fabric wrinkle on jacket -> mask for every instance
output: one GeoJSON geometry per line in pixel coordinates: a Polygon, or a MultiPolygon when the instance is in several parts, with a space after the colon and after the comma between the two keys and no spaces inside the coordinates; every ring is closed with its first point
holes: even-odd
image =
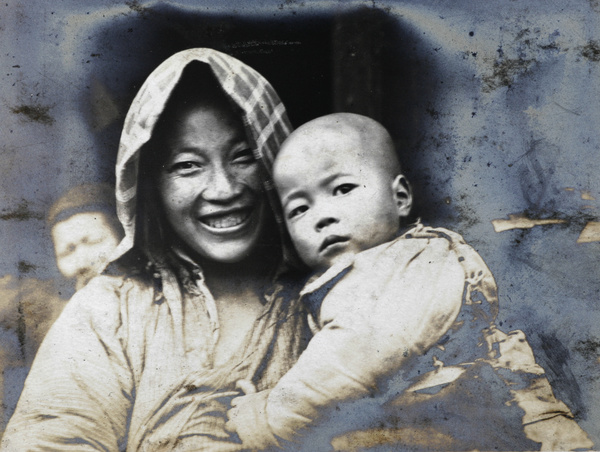
{"type": "MultiPolygon", "coordinates": [[[[220,412],[224,415],[228,398],[236,394],[235,384],[238,379],[250,379],[260,390],[271,386],[294,364],[305,343],[305,320],[293,291],[277,280],[264,296],[265,308],[241,349],[223,366],[214,368],[211,355],[218,338],[219,324],[215,302],[204,280],[201,268],[184,256],[173,253],[167,258],[144,263],[145,256],[136,249],[137,195],[140,152],[152,136],[152,132],[186,66],[193,62],[206,63],[228,98],[241,114],[249,143],[253,144],[254,155],[268,174],[279,146],[292,130],[284,107],[271,85],[256,71],[234,58],[214,50],[198,48],[179,52],[165,61],[148,77],[136,96],[125,119],[116,166],[117,177],[116,192],[118,212],[125,234],[113,261],[126,269],[97,277],[73,297],[43,343],[25,385],[20,401],[3,437],[2,450],[117,450],[140,451],[171,450],[177,438],[157,439],[153,434],[153,421],[164,422],[161,411],[183,383],[197,396],[207,395],[206,405],[210,412],[201,425],[188,425],[196,429],[198,450],[210,450],[215,441],[236,441],[225,433],[220,412]],[[195,384],[187,384],[189,374],[195,377],[195,384]]],[[[185,427],[185,412],[176,400],[168,417],[185,427]]],[[[265,191],[272,191],[272,182],[265,180],[265,191]]],[[[270,202],[276,215],[277,203],[270,202]]]]}

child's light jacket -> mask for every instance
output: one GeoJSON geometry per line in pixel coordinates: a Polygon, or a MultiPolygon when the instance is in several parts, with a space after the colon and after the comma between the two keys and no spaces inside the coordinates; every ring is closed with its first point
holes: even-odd
{"type": "Polygon", "coordinates": [[[290,450],[326,450],[331,442],[338,450],[363,450],[380,447],[384,450],[520,450],[569,450],[594,446],[576,422],[567,406],[556,399],[541,367],[537,363],[522,331],[503,332],[496,324],[498,297],[495,280],[479,254],[454,232],[419,225],[397,239],[361,253],[348,261],[339,263],[304,288],[303,300],[310,310],[315,335],[295,366],[281,379],[274,389],[240,399],[235,412],[235,424],[245,446],[261,448],[276,444],[291,445],[290,450]]]}

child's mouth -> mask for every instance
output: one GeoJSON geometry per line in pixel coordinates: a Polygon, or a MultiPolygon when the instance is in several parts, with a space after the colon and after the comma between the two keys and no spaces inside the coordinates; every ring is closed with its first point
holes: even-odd
{"type": "Polygon", "coordinates": [[[319,248],[319,253],[320,253],[335,245],[340,244],[344,244],[348,242],[350,238],[345,236],[331,235],[326,237],[319,248]]]}

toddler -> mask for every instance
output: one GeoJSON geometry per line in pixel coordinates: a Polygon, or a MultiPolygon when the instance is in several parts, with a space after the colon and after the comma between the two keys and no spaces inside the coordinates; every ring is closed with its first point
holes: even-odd
{"type": "Polygon", "coordinates": [[[228,427],[237,432],[245,447],[256,449],[287,446],[296,449],[366,449],[377,446],[416,450],[530,449],[561,449],[588,448],[594,446],[563,403],[556,400],[521,331],[505,334],[494,325],[498,307],[497,289],[492,274],[478,254],[456,232],[417,225],[401,234],[412,205],[411,187],[403,174],[389,134],[378,122],[356,114],[333,114],[313,120],[295,131],[285,142],[274,164],[274,179],[283,209],[285,221],[300,259],[316,273],[301,292],[314,336],[296,364],[272,390],[249,394],[234,399],[228,427]]]}

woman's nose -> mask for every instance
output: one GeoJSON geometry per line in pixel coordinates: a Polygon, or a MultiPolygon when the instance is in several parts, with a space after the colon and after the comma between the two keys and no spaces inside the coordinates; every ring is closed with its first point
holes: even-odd
{"type": "Polygon", "coordinates": [[[212,170],[211,175],[202,194],[205,200],[215,202],[227,202],[235,198],[241,194],[242,190],[242,185],[235,174],[233,174],[225,168],[221,167],[217,167],[212,170]]]}
{"type": "Polygon", "coordinates": [[[332,216],[322,216],[317,222],[315,226],[316,231],[319,232],[326,227],[332,224],[338,223],[340,221],[332,216]]]}

